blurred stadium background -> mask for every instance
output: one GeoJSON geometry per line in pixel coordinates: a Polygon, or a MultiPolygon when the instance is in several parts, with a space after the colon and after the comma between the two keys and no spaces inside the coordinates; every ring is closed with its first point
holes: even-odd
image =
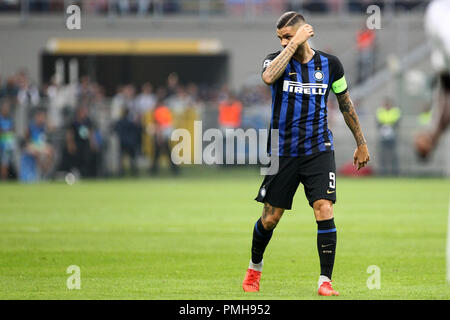
{"type": "MultiPolygon", "coordinates": [[[[156,106],[163,106],[160,120],[192,132],[194,120],[202,120],[204,129],[225,127],[268,128],[270,113],[270,90],[259,78],[264,57],[280,48],[275,32],[276,19],[287,10],[301,11],[316,31],[311,47],[337,55],[344,65],[346,77],[371,153],[371,163],[361,174],[383,179],[340,179],[337,209],[343,242],[336,271],[345,298],[368,298],[366,267],[374,263],[382,268],[384,291],[371,292],[373,298],[450,298],[445,281],[445,241],[450,169],[450,142],[448,129],[429,161],[420,161],[413,149],[414,134],[431,125],[432,93],[436,80],[430,64],[431,50],[424,31],[424,12],[428,1],[410,0],[87,0],[0,0],[0,114],[4,140],[15,141],[9,154],[4,153],[0,197],[1,240],[0,249],[0,298],[59,298],[242,299],[241,284],[249,255],[252,224],[261,210],[252,199],[262,178],[254,165],[221,171],[217,166],[181,165],[179,178],[171,177],[167,155],[161,159],[161,176],[155,177],[153,126],[157,119],[156,106]],[[84,276],[82,293],[70,295],[65,287],[65,267],[79,263],[84,276]],[[381,30],[366,29],[367,7],[375,3],[381,8],[381,30]],[[81,30],[68,30],[66,8],[73,3],[81,7],[81,30]],[[397,112],[383,118],[380,108],[389,103],[397,112]],[[382,138],[395,137],[396,143],[382,145],[382,138]],[[131,157],[121,157],[126,153],[136,157],[136,168],[133,172],[131,157]],[[82,183],[69,188],[62,180],[70,184],[81,176],[82,183]],[[121,139],[128,142],[127,150],[121,150],[121,139]],[[212,276],[204,267],[209,265],[216,271],[212,276]],[[30,186],[15,182],[42,182],[30,186]]],[[[294,209],[304,214],[286,217],[295,223],[282,224],[277,241],[271,243],[272,264],[267,266],[264,298],[314,298],[317,269],[314,222],[301,193],[294,209]],[[302,262],[301,274],[287,269],[290,259],[302,262]],[[301,248],[302,258],[287,255],[286,246],[301,248]],[[296,281],[285,283],[289,275],[296,281]]],[[[329,96],[329,125],[334,135],[337,168],[341,177],[357,175],[349,166],[354,150],[354,140],[339,111],[334,95],[329,96]]]]}
{"type": "MultiPolygon", "coordinates": [[[[67,144],[66,131],[75,116],[75,109],[83,105],[88,108],[97,144],[96,149],[91,152],[93,158],[89,175],[97,177],[119,175],[120,150],[118,136],[113,126],[120,118],[122,109],[130,109],[130,117],[140,129],[142,140],[136,148],[139,170],[146,173],[152,162],[152,137],[147,129],[157,99],[163,99],[174,117],[174,126],[191,129],[193,120],[203,120],[204,128],[219,127],[219,105],[231,95],[243,106],[239,121],[242,128],[267,128],[270,112],[270,92],[260,79],[261,62],[267,53],[278,50],[279,44],[274,32],[275,20],[285,10],[300,10],[316,29],[317,35],[312,41],[313,47],[335,54],[342,60],[353,98],[371,149],[373,174],[426,175],[449,176],[448,135],[443,138],[431,161],[424,163],[415,156],[413,149],[413,136],[429,123],[433,80],[430,62],[430,49],[424,31],[423,15],[427,1],[406,0],[378,1],[325,0],[321,1],[257,0],[203,0],[199,1],[103,0],[72,1],[42,0],[2,0],[0,4],[0,101],[9,105],[14,119],[16,145],[11,168],[20,178],[21,164],[28,164],[22,155],[26,149],[26,131],[33,114],[39,109],[46,112],[47,139],[55,152],[48,179],[62,168],[63,150],[67,144]],[[401,111],[401,118],[396,127],[397,143],[388,155],[379,145],[382,130],[377,125],[377,111],[387,100],[401,111]],[[365,10],[369,4],[377,4],[382,10],[381,29],[367,30],[365,26],[368,15],[365,10]],[[65,10],[72,3],[81,7],[81,30],[68,30],[65,25],[68,15],[65,10]],[[398,163],[398,172],[382,170],[393,161],[398,163]],[[389,157],[395,152],[399,160],[389,157]]],[[[335,98],[330,96],[329,107],[330,111],[329,122],[335,137],[337,166],[342,169],[349,160],[353,147],[351,135],[339,113],[335,98]]]]}

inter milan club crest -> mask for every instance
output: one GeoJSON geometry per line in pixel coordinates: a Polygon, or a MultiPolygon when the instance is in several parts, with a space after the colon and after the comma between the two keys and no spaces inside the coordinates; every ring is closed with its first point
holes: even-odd
{"type": "Polygon", "coordinates": [[[260,190],[260,194],[262,198],[264,198],[266,194],[266,190],[263,186],[260,190]]]}
{"type": "Polygon", "coordinates": [[[315,73],[313,74],[316,81],[322,81],[324,77],[324,75],[322,71],[321,70],[317,70],[313,72],[315,73]]]}

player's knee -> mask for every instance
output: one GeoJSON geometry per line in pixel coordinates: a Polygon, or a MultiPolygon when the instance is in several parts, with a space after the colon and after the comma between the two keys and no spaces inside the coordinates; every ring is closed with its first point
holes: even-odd
{"type": "Polygon", "coordinates": [[[271,230],[275,228],[279,221],[279,217],[278,219],[274,217],[265,217],[267,218],[263,218],[262,221],[263,227],[267,230],[271,230]]]}
{"type": "Polygon", "coordinates": [[[284,209],[273,207],[267,204],[266,204],[264,208],[264,210],[261,219],[263,226],[266,230],[271,230],[275,228],[280,220],[284,212],[284,209]]]}
{"type": "Polygon", "coordinates": [[[317,221],[326,220],[333,218],[333,213],[332,202],[328,200],[322,199],[323,200],[318,200],[313,203],[313,207],[315,216],[317,221]]]}

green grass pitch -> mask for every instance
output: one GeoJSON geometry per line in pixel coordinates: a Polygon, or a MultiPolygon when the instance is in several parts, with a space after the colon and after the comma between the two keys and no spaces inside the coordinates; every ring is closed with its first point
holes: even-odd
{"type": "Polygon", "coordinates": [[[260,293],[244,293],[241,286],[250,256],[252,229],[262,210],[262,205],[253,200],[261,181],[257,171],[227,169],[210,171],[205,175],[187,174],[175,179],[165,176],[153,179],[86,181],[70,186],[61,182],[24,185],[13,183],[0,183],[0,299],[293,299],[450,299],[450,285],[446,283],[445,253],[450,182],[443,179],[337,179],[338,201],[334,209],[339,238],[333,279],[341,297],[318,297],[316,291],[319,267],[316,243],[316,224],[301,187],[297,191],[292,211],[286,212],[275,231],[264,258],[265,263],[260,293]],[[81,268],[81,290],[68,290],[66,268],[75,264],[81,268]],[[366,283],[370,275],[366,270],[371,264],[380,267],[381,288],[369,290],[366,283]]]}

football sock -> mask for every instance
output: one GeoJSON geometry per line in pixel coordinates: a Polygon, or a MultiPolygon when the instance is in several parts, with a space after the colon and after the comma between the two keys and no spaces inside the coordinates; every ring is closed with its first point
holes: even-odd
{"type": "Polygon", "coordinates": [[[261,273],[263,266],[263,259],[260,263],[256,264],[254,263],[250,260],[248,269],[252,269],[256,271],[260,271],[261,273]]]}
{"type": "Polygon", "coordinates": [[[320,288],[320,286],[321,286],[323,282],[328,282],[332,280],[326,276],[322,275],[319,276],[318,284],[318,288],[320,288]]]}
{"type": "Polygon", "coordinates": [[[334,222],[334,218],[322,221],[317,221],[318,229],[317,240],[317,244],[320,262],[320,266],[321,270],[320,275],[327,276],[330,280],[331,278],[334,264],[337,239],[337,235],[336,228],[334,222]]]}
{"type": "Polygon", "coordinates": [[[261,219],[258,219],[254,226],[252,244],[251,253],[252,257],[251,260],[254,264],[258,264],[262,261],[264,252],[266,247],[270,240],[272,236],[273,230],[268,230],[264,229],[261,219]]]}

